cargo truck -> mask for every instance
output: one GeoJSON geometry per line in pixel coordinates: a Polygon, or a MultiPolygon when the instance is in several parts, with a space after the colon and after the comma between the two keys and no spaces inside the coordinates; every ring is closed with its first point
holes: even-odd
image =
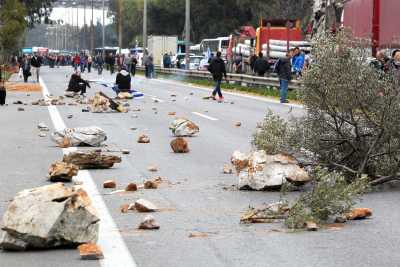
{"type": "Polygon", "coordinates": [[[178,40],[177,36],[149,36],[148,41],[148,51],[153,57],[153,61],[155,65],[162,65],[163,63],[163,56],[165,53],[172,54],[176,54],[178,42],[178,40]]]}

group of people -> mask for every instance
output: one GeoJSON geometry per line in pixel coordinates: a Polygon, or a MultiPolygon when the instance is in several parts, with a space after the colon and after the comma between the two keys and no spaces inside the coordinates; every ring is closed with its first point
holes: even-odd
{"type": "Polygon", "coordinates": [[[25,55],[19,59],[20,72],[20,76],[22,76],[24,80],[25,83],[27,83],[30,76],[34,75],[36,78],[36,80],[39,84],[39,81],[40,69],[43,63],[43,60],[41,56],[34,52],[33,56],[29,55],[25,55]]]}
{"type": "Polygon", "coordinates": [[[392,53],[390,58],[386,55],[384,51],[378,51],[375,60],[371,61],[370,65],[376,69],[379,72],[383,74],[388,73],[394,75],[394,76],[399,84],[400,86],[400,49],[395,49],[392,53]]]}

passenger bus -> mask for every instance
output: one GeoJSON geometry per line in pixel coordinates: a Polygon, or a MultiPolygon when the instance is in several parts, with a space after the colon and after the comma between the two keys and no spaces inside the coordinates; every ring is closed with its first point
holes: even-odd
{"type": "Polygon", "coordinates": [[[230,41],[230,37],[217,37],[219,38],[211,39],[205,39],[201,41],[200,46],[200,50],[204,53],[208,53],[209,49],[211,51],[209,52],[216,54],[217,51],[220,51],[222,54],[222,58],[226,58],[228,48],[229,48],[230,41]]]}

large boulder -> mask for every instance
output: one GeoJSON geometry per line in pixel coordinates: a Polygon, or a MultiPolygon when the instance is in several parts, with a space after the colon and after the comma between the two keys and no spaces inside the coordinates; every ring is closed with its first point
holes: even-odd
{"type": "Polygon", "coordinates": [[[199,133],[199,128],[196,124],[189,120],[184,118],[180,118],[176,119],[171,123],[170,128],[174,136],[179,137],[191,137],[199,133]]]}
{"type": "Polygon", "coordinates": [[[25,190],[18,193],[11,202],[3,217],[2,230],[0,241],[0,249],[9,250],[43,249],[61,247],[76,247],[81,244],[86,243],[96,243],[98,238],[99,224],[100,219],[98,218],[97,213],[91,204],[91,200],[83,189],[65,187],[63,183],[56,183],[51,185],[25,190]]]}
{"type": "Polygon", "coordinates": [[[71,182],[73,177],[77,175],[79,170],[79,167],[73,164],[71,164],[63,162],[57,162],[53,164],[52,164],[49,169],[49,180],[53,182],[71,182]]]}
{"type": "Polygon", "coordinates": [[[296,185],[301,185],[307,183],[311,179],[307,172],[299,166],[295,158],[288,155],[281,154],[273,155],[267,155],[264,151],[260,150],[245,154],[238,151],[235,151],[231,158],[231,160],[237,171],[239,178],[239,189],[244,190],[259,190],[278,189],[286,182],[290,182],[296,185]]]}
{"type": "Polygon", "coordinates": [[[67,139],[70,146],[99,146],[103,144],[107,140],[107,136],[104,130],[96,126],[90,126],[92,127],[72,128],[66,128],[63,130],[54,132],[52,135],[52,139],[59,145],[64,143],[67,139]]]}

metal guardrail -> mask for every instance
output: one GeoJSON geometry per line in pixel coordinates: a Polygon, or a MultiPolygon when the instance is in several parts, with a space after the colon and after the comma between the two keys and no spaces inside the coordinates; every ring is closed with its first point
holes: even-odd
{"type": "MultiPolygon", "coordinates": [[[[279,87],[279,79],[276,77],[261,77],[243,74],[238,74],[228,73],[227,76],[228,81],[238,83],[245,86],[268,86],[279,87]]],[[[208,71],[186,70],[170,68],[163,68],[159,66],[155,66],[155,72],[158,73],[172,75],[188,77],[194,78],[207,79],[212,80],[212,75],[208,71]]],[[[300,81],[294,80],[289,83],[289,89],[299,89],[302,85],[300,81]]],[[[138,66],[138,70],[144,71],[145,68],[142,66],[138,66]]]]}

